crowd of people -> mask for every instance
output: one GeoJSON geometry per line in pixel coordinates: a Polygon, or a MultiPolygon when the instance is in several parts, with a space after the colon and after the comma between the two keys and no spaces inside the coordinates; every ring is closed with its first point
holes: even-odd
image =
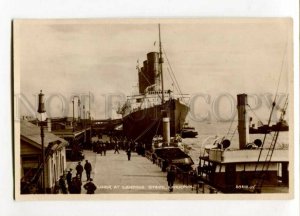
{"type": "Polygon", "coordinates": [[[65,175],[60,176],[59,182],[59,186],[61,193],[66,194],[81,194],[82,184],[82,174],[85,169],[86,177],[86,182],[83,186],[83,187],[86,191],[87,194],[94,194],[97,188],[95,184],[94,185],[93,180],[91,177],[92,165],[87,159],[83,167],[79,161],[76,167],[76,173],[74,177],[73,176],[72,169],[68,170],[66,175],[64,176],[65,175]],[[67,180],[67,184],[66,186],[66,182],[67,180]]]}
{"type": "MultiPolygon", "coordinates": [[[[83,167],[80,161],[75,167],[76,172],[74,177],[71,169],[69,169],[65,175],[61,176],[59,182],[59,186],[61,193],[66,194],[68,193],[73,194],[81,194],[82,186],[86,190],[86,194],[94,194],[97,188],[93,181],[91,177],[92,165],[87,159],[83,167]],[[85,170],[86,176],[86,182],[83,186],[82,179],[82,175],[85,170]]],[[[109,150],[113,150],[115,154],[120,154],[119,150],[124,150],[126,153],[129,162],[131,158],[132,151],[136,152],[138,155],[145,156],[145,152],[146,148],[145,144],[136,142],[132,140],[122,139],[110,139],[110,141],[103,141],[99,139],[96,141],[92,142],[92,151],[102,156],[106,156],[106,152],[109,150]]],[[[176,167],[169,162],[167,163],[163,163],[162,167],[162,171],[165,172],[167,171],[167,175],[166,175],[168,187],[169,187],[169,192],[173,192],[173,187],[176,177],[176,167]]]]}
{"type": "Polygon", "coordinates": [[[129,140],[125,138],[121,137],[112,137],[111,136],[110,141],[104,141],[98,138],[98,140],[93,142],[92,143],[92,150],[98,154],[100,154],[102,156],[106,156],[106,151],[110,150],[114,150],[114,154],[119,153],[119,150],[129,151],[128,150],[136,152],[138,155],[145,156],[146,145],[145,144],[141,142],[137,142],[133,140],[129,140]]]}
{"type": "Polygon", "coordinates": [[[112,137],[111,136],[110,141],[104,141],[98,138],[98,140],[93,142],[92,143],[92,148],[93,152],[94,152],[101,155],[102,156],[106,156],[106,152],[109,150],[114,150],[114,154],[120,154],[119,150],[123,150],[126,152],[128,160],[129,162],[131,159],[131,152],[133,151],[137,153],[138,155],[145,156],[146,145],[143,143],[136,142],[132,140],[128,140],[125,138],[120,138],[112,137]]]}
{"type": "MultiPolygon", "coordinates": [[[[94,185],[93,180],[90,176],[92,168],[91,164],[87,159],[84,168],[79,161],[76,167],[76,174],[73,178],[72,173],[72,169],[68,169],[66,176],[60,176],[59,182],[59,186],[61,193],[66,194],[81,194],[82,184],[82,174],[84,169],[86,173],[86,183],[82,187],[86,190],[86,194],[94,194],[97,188],[95,184],[94,185]],[[67,181],[67,185],[66,186],[65,180],[67,181]]],[[[167,169],[167,181],[169,189],[169,192],[173,192],[173,187],[176,177],[176,169],[177,168],[172,165],[170,165],[167,169]]],[[[127,150],[128,160],[130,160],[130,156],[131,154],[130,149],[128,152],[127,150]]]]}

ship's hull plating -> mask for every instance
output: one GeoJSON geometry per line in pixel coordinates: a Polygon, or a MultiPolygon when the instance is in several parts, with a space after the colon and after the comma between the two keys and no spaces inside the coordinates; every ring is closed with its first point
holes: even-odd
{"type": "Polygon", "coordinates": [[[184,123],[189,110],[189,107],[183,104],[176,99],[172,99],[168,101],[161,105],[157,105],[153,107],[136,111],[129,114],[123,117],[123,131],[125,136],[130,139],[142,142],[149,145],[151,142],[154,135],[162,135],[162,123],[163,111],[167,111],[168,115],[170,118],[170,132],[171,136],[175,136],[176,133],[180,133],[184,123]]]}

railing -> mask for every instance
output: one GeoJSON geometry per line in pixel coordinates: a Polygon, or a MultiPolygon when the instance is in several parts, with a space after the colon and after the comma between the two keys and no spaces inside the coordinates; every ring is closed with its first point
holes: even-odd
{"type": "MultiPolygon", "coordinates": [[[[218,193],[217,189],[205,183],[205,182],[198,173],[194,170],[186,171],[177,166],[176,167],[176,179],[178,179],[180,184],[181,183],[187,186],[191,186],[191,190],[197,192],[195,193],[199,193],[199,191],[203,193],[218,193]]],[[[153,158],[152,153],[151,151],[146,151],[145,154],[146,158],[147,158],[155,164],[163,170],[161,171],[166,171],[164,165],[165,160],[164,159],[159,157],[153,158]]]]}

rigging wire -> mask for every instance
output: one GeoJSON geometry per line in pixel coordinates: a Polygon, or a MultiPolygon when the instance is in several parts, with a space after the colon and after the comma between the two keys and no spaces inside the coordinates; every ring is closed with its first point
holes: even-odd
{"type": "Polygon", "coordinates": [[[177,80],[174,74],[172,67],[168,58],[165,51],[164,47],[161,48],[163,48],[163,52],[166,58],[168,65],[170,68],[172,74],[174,78],[175,84],[175,86],[176,84],[179,90],[179,94],[183,97],[183,95],[177,80]]]}
{"type": "MultiPolygon", "coordinates": [[[[287,49],[288,41],[287,39],[285,48],[284,52],[284,55],[281,64],[281,68],[277,85],[275,96],[273,101],[271,110],[267,125],[268,127],[270,124],[271,120],[276,103],[277,98],[278,94],[279,86],[283,69],[284,64],[285,62],[287,49]]],[[[262,144],[260,150],[257,162],[255,166],[255,173],[257,170],[258,164],[260,160],[262,152],[266,139],[266,138],[268,134],[266,133],[264,136],[262,144]]]]}
{"type": "Polygon", "coordinates": [[[230,139],[230,143],[231,142],[236,132],[238,127],[236,127],[230,139]]]}
{"type": "MultiPolygon", "coordinates": [[[[276,105],[276,102],[278,94],[279,87],[281,79],[282,71],[283,71],[283,67],[285,62],[287,49],[287,42],[286,40],[286,44],[283,58],[281,64],[281,68],[278,81],[277,84],[277,86],[274,99],[273,101],[271,110],[267,125],[268,126],[269,126],[271,121],[274,109],[276,105]]],[[[262,145],[262,147],[264,146],[267,134],[265,134],[262,145]]],[[[260,159],[261,153],[260,151],[259,157],[260,159]]]]}
{"type": "Polygon", "coordinates": [[[280,118],[279,122],[280,121],[282,121],[286,113],[286,110],[288,105],[288,101],[289,95],[287,95],[285,102],[283,106],[280,118]]]}
{"type": "Polygon", "coordinates": [[[233,119],[232,117],[232,121],[231,121],[229,129],[226,135],[224,136],[227,137],[228,136],[231,130],[232,125],[235,119],[236,114],[233,119]]]}
{"type": "Polygon", "coordinates": [[[283,66],[285,65],[286,61],[285,62],[286,58],[287,46],[288,45],[286,41],[286,45],[284,53],[284,57],[281,63],[281,68],[279,77],[277,85],[276,92],[274,100],[275,103],[276,100],[276,96],[277,98],[280,83],[281,79],[282,72],[283,70],[283,66]]]}
{"type": "Polygon", "coordinates": [[[175,90],[179,92],[179,90],[176,84],[175,84],[170,71],[168,67],[167,69],[168,71],[171,79],[172,81],[175,85],[172,85],[177,89],[175,90]]]}
{"type": "Polygon", "coordinates": [[[145,130],[136,138],[135,137],[134,142],[138,140],[139,139],[149,131],[157,122],[158,121],[159,121],[158,119],[157,121],[153,121],[151,125],[150,123],[150,126],[145,130]]]}
{"type": "Polygon", "coordinates": [[[258,120],[259,121],[262,123],[264,122],[262,121],[261,120],[254,111],[248,103],[247,105],[252,113],[253,113],[258,120]]]}
{"type": "MultiPolygon", "coordinates": [[[[264,162],[262,166],[261,172],[267,171],[269,168],[269,167],[274,150],[279,136],[279,129],[275,129],[275,134],[273,135],[271,143],[267,154],[264,162]]],[[[260,191],[265,179],[265,173],[262,173],[257,181],[255,185],[256,185],[257,190],[260,191]]],[[[288,104],[288,96],[287,96],[282,109],[279,121],[280,122],[283,120],[286,113],[287,108],[288,104]]],[[[257,165],[255,168],[255,176],[258,176],[257,169],[257,165]]],[[[259,161],[258,159],[258,161],[257,164],[259,161]]],[[[262,152],[262,149],[261,150],[262,152]]]]}
{"type": "Polygon", "coordinates": [[[161,122],[160,120],[156,129],[155,135],[157,135],[157,133],[161,122]]]}

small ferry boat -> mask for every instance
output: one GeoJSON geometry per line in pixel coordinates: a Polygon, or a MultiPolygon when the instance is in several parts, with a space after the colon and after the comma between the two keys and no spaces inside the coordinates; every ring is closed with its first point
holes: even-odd
{"type": "Polygon", "coordinates": [[[195,127],[189,126],[188,123],[184,123],[183,127],[181,131],[181,137],[184,138],[195,138],[198,134],[198,133],[195,129],[195,127]]]}
{"type": "MultiPolygon", "coordinates": [[[[273,131],[289,131],[289,126],[286,120],[280,120],[280,121],[275,124],[274,124],[271,126],[265,125],[267,124],[262,124],[262,122],[257,123],[260,125],[256,128],[254,123],[250,126],[249,127],[249,133],[252,134],[268,134],[273,131]]],[[[253,118],[250,118],[250,124],[252,119],[253,118]]]]}
{"type": "Polygon", "coordinates": [[[151,153],[152,161],[162,167],[162,171],[166,171],[166,168],[171,164],[175,166],[179,169],[183,171],[191,171],[194,163],[192,159],[184,150],[184,146],[183,146],[181,137],[178,134],[174,137],[170,137],[170,119],[166,115],[163,119],[163,136],[159,135],[155,135],[152,140],[152,144],[151,153]]]}

